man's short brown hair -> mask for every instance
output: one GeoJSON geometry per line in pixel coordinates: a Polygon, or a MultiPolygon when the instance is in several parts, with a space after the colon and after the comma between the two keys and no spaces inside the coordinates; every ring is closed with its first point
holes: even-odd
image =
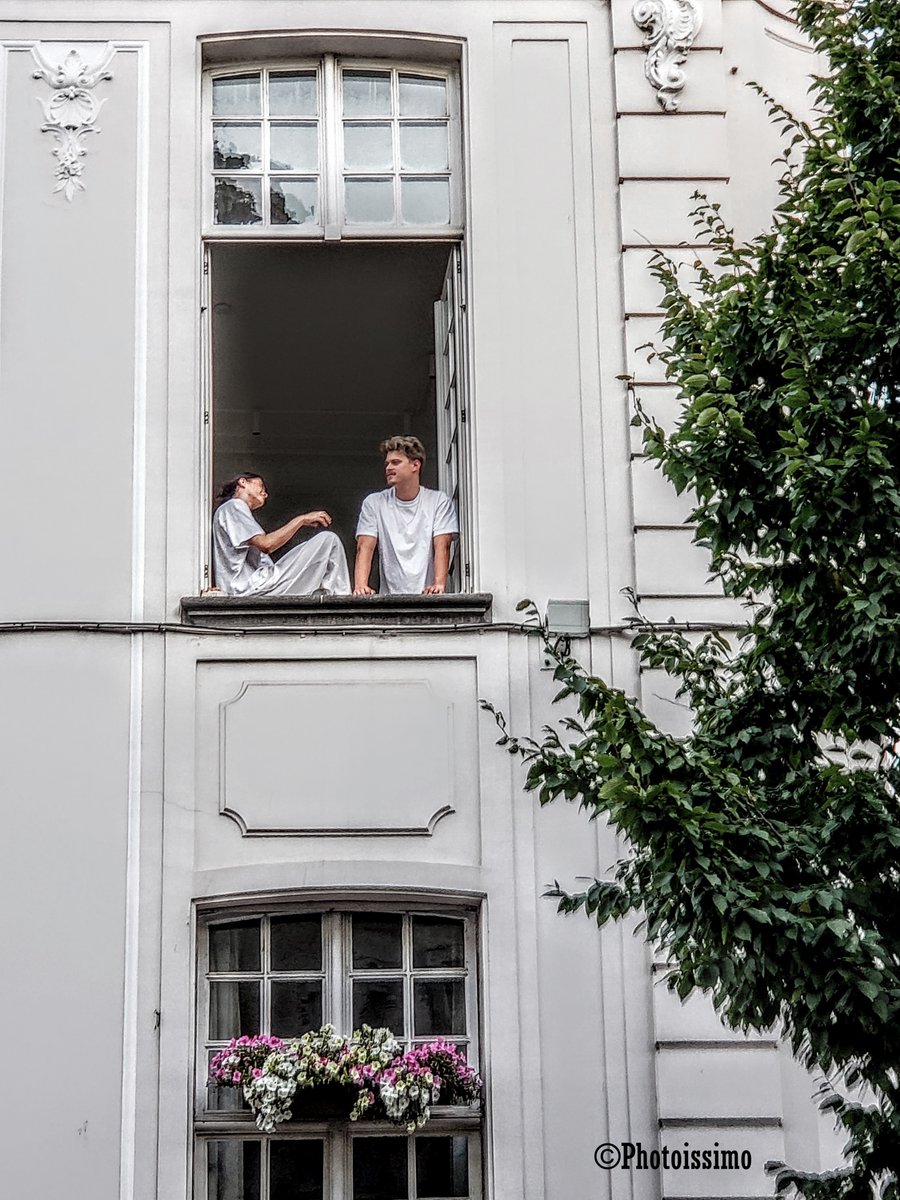
{"type": "Polygon", "coordinates": [[[420,440],[413,436],[404,436],[398,435],[385,440],[380,444],[379,451],[382,456],[392,452],[399,452],[404,454],[412,461],[419,461],[424,465],[426,458],[425,448],[420,440]]]}

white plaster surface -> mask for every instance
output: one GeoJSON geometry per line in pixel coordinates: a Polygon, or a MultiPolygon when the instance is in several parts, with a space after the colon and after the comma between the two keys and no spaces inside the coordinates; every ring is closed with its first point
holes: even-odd
{"type": "MultiPolygon", "coordinates": [[[[645,250],[619,254],[620,246],[695,242],[688,213],[697,187],[726,202],[742,230],[761,227],[773,194],[762,110],[740,84],[751,71],[790,102],[803,97],[788,23],[743,0],[727,4],[725,54],[704,50],[690,56],[681,116],[656,116],[630,0],[392,0],[374,5],[358,0],[119,1],[2,0],[8,41],[149,39],[148,146],[140,147],[138,55],[119,54],[85,162],[86,191],[69,204],[51,191],[53,164],[27,48],[7,53],[0,259],[0,410],[10,502],[3,554],[11,569],[2,612],[8,620],[125,620],[143,590],[148,622],[179,622],[179,597],[197,590],[209,515],[202,468],[199,40],[210,35],[268,30],[267,54],[325,45],[371,54],[385,31],[404,31],[387,49],[461,60],[466,168],[468,304],[478,579],[496,591],[495,620],[513,620],[520,597],[590,599],[594,622],[628,618],[619,588],[637,580],[648,616],[719,621],[735,611],[706,581],[706,558],[683,529],[633,531],[633,523],[680,516],[637,462],[632,498],[624,370],[659,379],[635,350],[659,325],[624,313],[652,311],[658,295],[642,273],[645,250]],[[137,453],[141,299],[149,304],[146,461],[137,453]],[[150,184],[148,279],[141,293],[138,196],[144,167],[150,184]],[[728,119],[690,112],[726,96],[728,119]],[[148,479],[146,518],[134,508],[144,468],[148,479]],[[693,182],[694,175],[731,176],[734,184],[693,182]],[[626,49],[614,67],[610,31],[626,49]]],[[[792,1149],[824,1136],[805,1116],[803,1086],[760,1050],[661,1052],[656,1079],[656,1038],[725,1039],[699,1019],[694,1001],[677,1014],[651,991],[648,949],[627,930],[561,920],[539,896],[545,882],[606,870],[616,856],[615,838],[566,806],[539,813],[475,698],[491,698],[526,732],[552,714],[535,644],[507,633],[145,634],[145,657],[94,635],[37,634],[0,642],[8,707],[2,727],[9,926],[4,962],[23,986],[5,993],[4,1028],[53,1030],[52,1042],[16,1041],[9,1053],[26,1101],[12,1113],[4,1178],[22,1198],[67,1192],[132,1200],[189,1200],[194,903],[257,893],[481,896],[482,1029],[492,1105],[484,1131],[487,1200],[564,1200],[602,1193],[610,1200],[659,1200],[654,1173],[600,1177],[590,1155],[602,1138],[655,1140],[658,1109],[669,1114],[802,1113],[788,1122],[792,1149]],[[455,808],[428,836],[308,836],[315,822],[416,821],[445,801],[455,808]],[[54,1083],[59,1103],[46,1110],[41,1082],[60,1038],[69,1046],[71,1072],[54,1083]],[[257,832],[278,824],[281,835],[247,837],[220,809],[222,781],[257,832]],[[141,711],[129,713],[130,665],[144,662],[141,711]],[[124,1080],[135,1138],[119,1126],[126,1049],[135,1075],[124,1080]],[[125,978],[126,886],[139,908],[129,928],[130,985],[125,978]],[[387,714],[403,708],[414,736],[395,741],[387,714]],[[220,743],[220,709],[247,681],[253,686],[226,710],[227,737],[220,743]],[[389,773],[401,758],[414,783],[396,788],[389,773]],[[121,1027],[125,986],[134,1029],[121,1027]]],[[[592,639],[593,666],[633,692],[639,686],[627,639],[592,639]]],[[[690,723],[656,672],[639,680],[648,713],[683,732],[690,723]]],[[[720,5],[706,2],[699,46],[718,46],[723,33],[720,5]]],[[[666,1175],[663,1195],[732,1195],[706,1190],[666,1175]]],[[[672,388],[646,388],[647,410],[666,416],[672,388]]],[[[755,1160],[781,1133],[748,1131],[755,1160]]],[[[710,1127],[689,1137],[731,1139],[734,1129],[710,1127]]]]}
{"type": "Polygon", "coordinates": [[[675,113],[652,118],[639,115],[623,115],[618,120],[620,155],[620,170],[623,177],[657,178],[662,177],[689,178],[716,177],[728,174],[723,168],[727,152],[726,122],[724,116],[675,113]]]}
{"type": "Polygon", "coordinates": [[[688,1050],[663,1048],[658,1052],[657,1069],[659,1088],[660,1118],[665,1118],[774,1117],[780,1116],[780,1088],[776,1049],[750,1043],[740,1049],[716,1049],[688,1050]]]}

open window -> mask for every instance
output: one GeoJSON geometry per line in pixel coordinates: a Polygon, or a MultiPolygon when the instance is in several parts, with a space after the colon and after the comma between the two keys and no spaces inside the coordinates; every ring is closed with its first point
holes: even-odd
{"type": "Polygon", "coordinates": [[[207,1088],[208,1064],[213,1054],[233,1037],[260,1033],[289,1039],[329,1022],[345,1033],[364,1024],[389,1027],[406,1049],[444,1036],[476,1067],[478,1058],[474,912],[462,910],[359,905],[314,907],[205,914],[198,927],[198,1044],[195,1110],[195,1200],[421,1200],[450,1197],[477,1200],[481,1196],[480,1119],[477,1113],[437,1105],[430,1120],[411,1136],[382,1120],[365,1117],[353,1123],[344,1116],[295,1116],[270,1135],[260,1134],[238,1088],[207,1088]]]}
{"type": "MultiPolygon", "coordinates": [[[[385,486],[378,444],[394,434],[415,434],[429,452],[422,483],[451,494],[460,516],[461,537],[452,562],[450,590],[469,591],[473,586],[467,414],[458,83],[453,69],[363,63],[325,55],[311,62],[209,72],[204,86],[207,108],[206,234],[204,260],[206,356],[204,477],[207,505],[217,484],[247,469],[265,476],[270,496],[262,519],[274,529],[300,511],[327,508],[352,564],[356,527],[362,497],[385,486]]],[[[214,583],[205,542],[203,588],[214,583]]]]}

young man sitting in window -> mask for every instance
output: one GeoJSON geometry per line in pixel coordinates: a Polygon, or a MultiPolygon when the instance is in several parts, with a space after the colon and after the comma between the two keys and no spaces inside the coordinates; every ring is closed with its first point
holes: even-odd
{"type": "Polygon", "coordinates": [[[335,533],[327,531],[317,534],[275,562],[269,555],[288,542],[301,528],[331,525],[328,512],[318,511],[297,515],[277,530],[266,534],[252,514],[264,505],[268,496],[264,481],[258,474],[246,472],[225,484],[220,493],[220,504],[213,517],[213,551],[216,586],[231,596],[306,595],[318,591],[328,594],[350,594],[349,573],[344,549],[335,533]]]}
{"type": "Polygon", "coordinates": [[[460,529],[452,501],[443,493],[420,485],[420,473],[425,460],[425,449],[416,437],[397,436],[382,442],[379,452],[384,455],[387,490],[368,495],[363,502],[358,523],[354,586],[354,595],[371,595],[375,593],[368,583],[375,546],[379,548],[380,594],[442,594],[446,591],[452,541],[460,529]]]}

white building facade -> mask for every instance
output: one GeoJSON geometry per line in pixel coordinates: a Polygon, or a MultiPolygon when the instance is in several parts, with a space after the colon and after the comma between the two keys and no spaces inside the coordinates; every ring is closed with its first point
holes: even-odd
{"type": "Polygon", "coordinates": [[[814,1086],[771,1038],[724,1031],[701,996],[683,1005],[656,985],[651,952],[630,930],[557,917],[543,886],[604,872],[617,854],[615,837],[561,804],[539,812],[478,700],[503,708],[515,730],[532,731],[552,714],[538,645],[517,627],[523,596],[574,632],[577,654],[672,729],[685,719],[659,678],[639,673],[625,631],[632,587],[649,617],[705,623],[733,620],[684,524],[688,509],[641,459],[622,376],[633,376],[646,409],[667,420],[676,394],[643,348],[659,328],[660,290],[647,268],[654,246],[687,263],[704,256],[689,216],[698,189],[717,201],[743,237],[764,227],[774,201],[778,142],[749,79],[800,109],[815,62],[779,0],[187,0],[1,0],[0,412],[8,509],[2,606],[5,962],[4,1175],[16,1200],[65,1196],[153,1200],[408,1200],[450,1196],[482,1200],[766,1196],[768,1158],[817,1168],[831,1152],[808,1097],[814,1086]],[[382,486],[378,441],[408,431],[427,441],[429,481],[456,495],[462,526],[450,597],[236,602],[211,593],[209,524],[216,484],[244,469],[262,471],[270,488],[266,528],[305,508],[326,507],[350,550],[360,497],[382,486]],[[265,1136],[205,1085],[209,1054],[237,1033],[295,1033],[329,1020],[346,1032],[364,1018],[412,1041],[451,1036],[485,1076],[484,1111],[444,1109],[416,1134],[319,1115],[265,1136]],[[602,1166],[602,1144],[738,1151],[740,1170],[602,1166]]]}

